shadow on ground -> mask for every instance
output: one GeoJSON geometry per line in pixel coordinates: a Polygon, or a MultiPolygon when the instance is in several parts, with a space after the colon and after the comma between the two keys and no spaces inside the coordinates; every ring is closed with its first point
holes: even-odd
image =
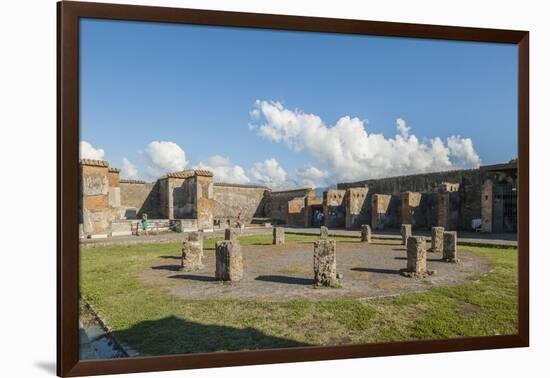
{"type": "Polygon", "coordinates": [[[358,267],[354,268],[349,269],[353,271],[366,272],[376,273],[387,274],[399,274],[399,270],[392,269],[374,268],[369,268],[358,267]]]}
{"type": "Polygon", "coordinates": [[[300,285],[313,285],[313,279],[304,278],[288,276],[276,275],[261,275],[255,278],[255,280],[261,281],[281,283],[300,285]]]}
{"type": "Polygon", "coordinates": [[[170,316],[161,319],[141,322],[127,329],[113,332],[114,336],[119,340],[128,344],[142,355],[162,355],[188,353],[264,349],[271,348],[284,348],[309,346],[310,344],[284,338],[268,335],[254,328],[238,328],[216,325],[207,325],[185,320],[174,316],[170,316]]]}
{"type": "Polygon", "coordinates": [[[151,267],[151,269],[155,270],[159,270],[176,271],[180,271],[181,265],[158,265],[160,266],[155,266],[151,267]]]}
{"type": "MultiPolygon", "coordinates": [[[[434,262],[439,261],[439,262],[443,260],[440,258],[428,258],[425,260],[434,262]]],[[[398,257],[394,257],[394,259],[399,260],[407,260],[407,257],[403,257],[397,256],[398,257]]]]}
{"type": "Polygon", "coordinates": [[[184,279],[197,281],[208,282],[216,281],[215,277],[209,276],[205,276],[190,274],[179,274],[177,275],[173,275],[168,277],[168,278],[179,279],[184,279]]]}

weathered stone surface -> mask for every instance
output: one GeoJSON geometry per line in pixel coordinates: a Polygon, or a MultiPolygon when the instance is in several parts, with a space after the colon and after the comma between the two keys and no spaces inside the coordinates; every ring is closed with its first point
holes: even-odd
{"type": "Polygon", "coordinates": [[[442,253],[443,249],[444,227],[432,227],[431,238],[431,247],[429,251],[431,252],[438,253],[442,253]]]}
{"type": "Polygon", "coordinates": [[[371,216],[371,220],[372,228],[378,230],[384,229],[384,227],[389,217],[387,217],[387,212],[389,208],[392,196],[391,195],[379,194],[377,193],[372,195],[371,216]]]}
{"type": "Polygon", "coordinates": [[[238,239],[222,241],[216,243],[216,269],[215,276],[216,280],[227,281],[238,281],[242,279],[243,275],[243,267],[241,247],[238,239]]]}
{"type": "Polygon", "coordinates": [[[401,202],[402,207],[401,211],[402,223],[407,224],[413,224],[415,221],[415,213],[419,207],[422,195],[418,192],[407,191],[401,194],[401,202]]]}
{"type": "Polygon", "coordinates": [[[402,224],[401,227],[402,245],[407,245],[407,241],[410,236],[412,236],[412,225],[408,224],[402,224]]]}
{"type": "Polygon", "coordinates": [[[422,278],[435,273],[427,269],[427,259],[426,242],[424,237],[416,236],[410,236],[407,241],[407,265],[406,269],[402,270],[401,274],[409,277],[418,278],[422,278]]]}
{"type": "Polygon", "coordinates": [[[234,240],[238,239],[237,230],[238,229],[230,228],[226,228],[225,231],[225,235],[224,239],[227,240],[234,240]]]}
{"type": "Polygon", "coordinates": [[[327,227],[325,226],[321,226],[320,229],[320,239],[326,240],[328,237],[328,231],[329,231],[327,227]]]}
{"type": "Polygon", "coordinates": [[[182,250],[182,254],[181,269],[186,271],[199,270],[204,267],[202,263],[203,251],[203,245],[202,234],[198,232],[192,232],[187,235],[187,240],[183,241],[182,250]]]}
{"type": "Polygon", "coordinates": [[[315,286],[322,286],[331,287],[338,286],[339,282],[337,278],[336,267],[336,244],[335,240],[319,240],[314,243],[314,282],[315,286]]]}
{"type": "Polygon", "coordinates": [[[371,242],[372,234],[371,229],[369,225],[362,225],[361,228],[361,241],[370,243],[371,242]]]}
{"type": "Polygon", "coordinates": [[[493,206],[493,183],[491,179],[486,179],[483,184],[481,190],[481,221],[482,219],[481,230],[484,232],[492,232],[493,206]]]}
{"type": "Polygon", "coordinates": [[[364,222],[368,222],[367,215],[367,208],[368,200],[367,202],[368,187],[361,188],[347,188],[345,196],[345,228],[357,228],[364,222]]]}
{"type": "Polygon", "coordinates": [[[445,231],[444,234],[443,258],[444,261],[451,262],[458,262],[457,253],[457,235],[456,231],[445,231]]]}
{"type": "Polygon", "coordinates": [[[273,241],[272,243],[277,245],[280,244],[284,244],[285,242],[285,237],[284,228],[280,227],[274,227],[273,230],[273,241]]]}

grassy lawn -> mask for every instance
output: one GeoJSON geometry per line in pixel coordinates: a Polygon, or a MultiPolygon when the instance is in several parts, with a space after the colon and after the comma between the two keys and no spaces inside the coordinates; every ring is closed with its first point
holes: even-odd
{"type": "MultiPolygon", "coordinates": [[[[247,301],[237,300],[183,300],[167,295],[161,287],[144,286],[136,276],[158,257],[180,251],[180,243],[106,247],[102,248],[82,248],[81,253],[81,296],[93,305],[100,315],[115,331],[115,336],[144,355],[157,355],[181,353],[286,347],[310,345],[360,343],[506,334],[515,334],[517,321],[517,250],[473,247],[460,248],[485,256],[495,268],[492,272],[455,287],[434,287],[424,292],[384,298],[361,300],[353,299],[322,301],[294,300],[286,302],[247,301]]],[[[271,244],[271,235],[241,237],[242,245],[271,244]]],[[[311,242],[319,237],[286,234],[286,242],[311,242]]],[[[205,240],[205,248],[213,249],[215,240],[205,240]]],[[[346,240],[343,236],[335,240],[346,240]]]]}

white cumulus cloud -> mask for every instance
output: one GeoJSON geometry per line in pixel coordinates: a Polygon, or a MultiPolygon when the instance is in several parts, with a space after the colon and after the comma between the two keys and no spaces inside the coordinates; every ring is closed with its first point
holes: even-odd
{"type": "Polygon", "coordinates": [[[91,144],[85,141],[81,141],[80,144],[80,158],[89,159],[100,160],[104,160],[105,153],[103,149],[93,147],[91,144]]]}
{"type": "Polygon", "coordinates": [[[129,161],[125,156],[122,160],[121,175],[122,178],[133,179],[138,179],[139,175],[138,170],[134,164],[129,161]]]}
{"type": "Polygon", "coordinates": [[[161,176],[169,172],[184,170],[188,163],[185,152],[176,143],[169,141],[152,141],[147,147],[144,152],[144,155],[147,161],[146,171],[148,175],[154,178],[161,176]]]}
{"type": "Polygon", "coordinates": [[[219,155],[213,155],[205,162],[201,162],[194,168],[211,170],[214,174],[214,181],[219,182],[241,184],[245,184],[250,182],[250,180],[247,176],[244,169],[241,166],[232,164],[229,158],[226,158],[219,155]]]}
{"type": "Polygon", "coordinates": [[[256,162],[250,170],[251,175],[254,181],[261,183],[269,187],[274,188],[279,188],[286,183],[287,174],[285,170],[281,167],[276,159],[271,158],[265,160],[262,162],[256,162]]]}
{"type": "Polygon", "coordinates": [[[296,186],[316,188],[326,186],[328,185],[327,181],[329,178],[329,172],[321,170],[318,168],[311,166],[304,166],[298,168],[292,175],[291,181],[295,183],[296,186]]]}
{"type": "Polygon", "coordinates": [[[446,143],[438,137],[421,141],[411,133],[411,129],[402,118],[396,120],[397,135],[387,138],[382,134],[368,133],[364,120],[343,115],[333,126],[326,125],[319,116],[285,108],[280,102],[257,100],[253,109],[260,111],[261,115],[257,121],[257,134],[272,142],[283,143],[290,149],[297,152],[302,151],[310,155],[323,171],[327,171],[332,181],[358,180],[363,179],[463,168],[478,167],[481,161],[474,148],[471,139],[454,136],[447,138],[446,143]]]}

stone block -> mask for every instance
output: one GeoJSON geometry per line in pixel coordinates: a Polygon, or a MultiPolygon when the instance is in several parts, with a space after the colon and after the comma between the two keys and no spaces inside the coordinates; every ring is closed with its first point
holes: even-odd
{"type": "Polygon", "coordinates": [[[320,229],[320,239],[325,240],[328,238],[329,229],[325,226],[321,226],[320,229]]]}
{"type": "Polygon", "coordinates": [[[337,279],[336,264],[336,244],[335,240],[319,240],[314,243],[314,285],[319,286],[334,287],[339,285],[339,280],[337,279]]]}
{"type": "Polygon", "coordinates": [[[364,242],[370,243],[372,238],[372,236],[371,227],[368,225],[362,225],[361,228],[361,241],[364,242]]]}
{"type": "Polygon", "coordinates": [[[188,271],[199,270],[204,267],[202,263],[203,251],[203,246],[202,235],[198,232],[192,232],[187,235],[188,239],[184,241],[183,240],[182,249],[181,270],[188,271]]]}
{"type": "Polygon", "coordinates": [[[434,272],[427,269],[427,257],[426,242],[424,237],[416,236],[410,236],[407,241],[407,265],[406,269],[402,270],[401,274],[409,277],[418,278],[423,278],[434,273],[434,272]]]}
{"type": "Polygon", "coordinates": [[[243,267],[241,247],[237,238],[232,240],[221,241],[216,243],[216,267],[215,276],[216,280],[225,281],[240,281],[243,276],[243,267]]]}
{"type": "Polygon", "coordinates": [[[438,253],[442,253],[443,251],[444,227],[432,227],[431,236],[431,247],[429,251],[431,252],[438,253]]]}
{"type": "Polygon", "coordinates": [[[284,228],[280,227],[277,227],[273,228],[273,244],[277,245],[286,243],[285,242],[285,235],[284,228]]]}
{"type": "Polygon", "coordinates": [[[459,261],[457,257],[457,231],[445,231],[443,239],[443,260],[449,262],[455,262],[455,263],[459,261]]]}
{"type": "Polygon", "coordinates": [[[408,238],[412,236],[412,225],[410,224],[402,224],[401,227],[402,245],[407,245],[407,242],[408,238]]]}

